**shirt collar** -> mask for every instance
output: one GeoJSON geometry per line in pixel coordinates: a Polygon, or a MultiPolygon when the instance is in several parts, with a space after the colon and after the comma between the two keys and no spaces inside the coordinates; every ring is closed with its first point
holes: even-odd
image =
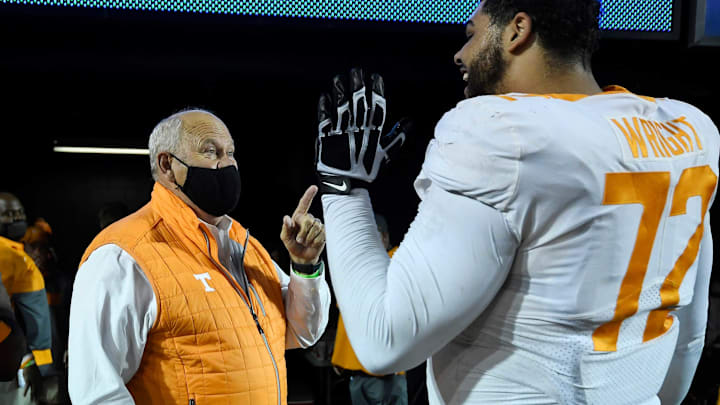
{"type": "Polygon", "coordinates": [[[226,215],[220,218],[220,220],[217,225],[213,225],[198,218],[200,222],[204,223],[213,233],[217,232],[221,232],[226,235],[228,235],[233,223],[233,219],[226,215]]]}
{"type": "Polygon", "coordinates": [[[548,99],[559,99],[574,102],[593,96],[601,95],[620,94],[627,94],[634,95],[650,102],[656,102],[655,98],[642,96],[632,93],[622,86],[614,85],[603,87],[603,92],[594,95],[578,94],[535,94],[515,93],[511,93],[503,95],[498,95],[496,96],[511,101],[517,101],[518,98],[523,97],[542,97],[548,99]]]}

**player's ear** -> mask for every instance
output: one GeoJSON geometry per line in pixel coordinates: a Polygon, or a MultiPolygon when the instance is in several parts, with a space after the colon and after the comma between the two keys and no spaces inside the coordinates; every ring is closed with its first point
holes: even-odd
{"type": "Polygon", "coordinates": [[[508,53],[519,53],[531,45],[533,41],[533,23],[531,18],[526,12],[518,12],[507,26],[504,35],[504,39],[508,53]]]}

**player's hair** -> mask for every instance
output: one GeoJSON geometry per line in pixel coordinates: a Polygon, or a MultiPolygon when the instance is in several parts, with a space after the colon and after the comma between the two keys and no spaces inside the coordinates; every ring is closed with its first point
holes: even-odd
{"type": "Polygon", "coordinates": [[[488,15],[493,25],[503,27],[510,23],[517,13],[524,12],[530,16],[533,24],[533,31],[537,33],[539,41],[550,57],[550,62],[555,65],[561,65],[577,62],[582,63],[585,68],[589,70],[592,54],[598,49],[599,39],[599,28],[600,4],[598,0],[483,0],[482,12],[488,15]]]}
{"type": "Polygon", "coordinates": [[[185,134],[183,127],[181,116],[186,113],[195,111],[215,115],[210,112],[199,108],[186,108],[160,121],[154,128],[150,136],[148,144],[151,172],[153,179],[157,181],[159,170],[157,160],[158,155],[163,152],[169,152],[175,155],[184,155],[185,149],[185,143],[183,142],[185,134]]]}

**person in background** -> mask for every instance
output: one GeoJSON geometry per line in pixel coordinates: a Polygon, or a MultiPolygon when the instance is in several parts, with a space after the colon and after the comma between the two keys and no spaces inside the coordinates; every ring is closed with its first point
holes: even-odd
{"type": "Polygon", "coordinates": [[[23,244],[18,241],[25,235],[27,227],[25,211],[20,201],[12,194],[0,191],[0,269],[4,286],[19,315],[19,320],[24,328],[28,346],[24,355],[18,380],[0,384],[0,403],[25,403],[35,397],[42,402],[52,402],[56,398],[58,381],[57,372],[53,365],[53,357],[51,352],[52,338],[50,314],[43,277],[33,260],[25,251],[23,244]]]}
{"type": "Polygon", "coordinates": [[[293,215],[284,217],[280,237],[291,258],[290,275],[284,273],[258,241],[229,215],[240,199],[240,176],[235,155],[235,144],[227,127],[218,117],[204,110],[187,110],[163,119],[151,133],[149,143],[151,173],[156,182],[148,205],[104,229],[86,250],[76,277],[71,304],[69,350],[69,386],[72,402],[77,405],[114,403],[131,404],[242,404],[265,405],[287,403],[285,350],[311,346],[321,337],[327,324],[330,296],[320,255],[324,247],[324,225],[307,212],[318,189],[313,185],[306,191],[293,215]]]}
{"type": "MultiPolygon", "coordinates": [[[[408,405],[408,397],[406,377],[404,372],[382,375],[372,374],[364,368],[357,358],[345,330],[341,313],[338,318],[336,336],[331,363],[344,374],[350,374],[349,389],[352,405],[408,405]]],[[[391,244],[388,224],[384,216],[375,212],[375,221],[384,247],[391,258],[397,248],[393,248],[391,244]]]]}
{"type": "Polygon", "coordinates": [[[45,283],[45,288],[53,322],[53,357],[57,358],[64,355],[68,333],[68,326],[70,295],[72,287],[72,280],[60,268],[57,254],[52,242],[52,230],[49,224],[42,218],[38,218],[33,225],[29,226],[25,235],[21,240],[24,245],[24,249],[33,260],[43,275],[45,283]]]}
{"type": "Polygon", "coordinates": [[[66,379],[67,374],[66,367],[67,347],[70,300],[72,289],[72,278],[61,269],[56,251],[53,245],[53,231],[49,224],[42,218],[37,218],[33,224],[27,228],[25,235],[21,238],[25,251],[33,260],[42,274],[45,282],[45,289],[50,310],[52,329],[52,353],[56,370],[61,374],[58,401],[69,402],[66,379]]]}

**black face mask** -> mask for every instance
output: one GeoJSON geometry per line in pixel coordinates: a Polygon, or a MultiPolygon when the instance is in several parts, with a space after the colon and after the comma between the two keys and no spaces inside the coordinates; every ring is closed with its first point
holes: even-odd
{"type": "Polygon", "coordinates": [[[6,237],[11,240],[18,241],[25,235],[27,228],[27,222],[23,220],[19,221],[15,221],[7,224],[0,224],[0,235],[6,237]]]}
{"type": "Polygon", "coordinates": [[[171,154],[177,160],[188,168],[186,179],[184,185],[175,184],[202,210],[214,216],[220,216],[225,215],[232,211],[236,206],[239,200],[241,188],[241,182],[238,169],[232,165],[218,169],[213,169],[190,166],[175,156],[171,154]]]}

